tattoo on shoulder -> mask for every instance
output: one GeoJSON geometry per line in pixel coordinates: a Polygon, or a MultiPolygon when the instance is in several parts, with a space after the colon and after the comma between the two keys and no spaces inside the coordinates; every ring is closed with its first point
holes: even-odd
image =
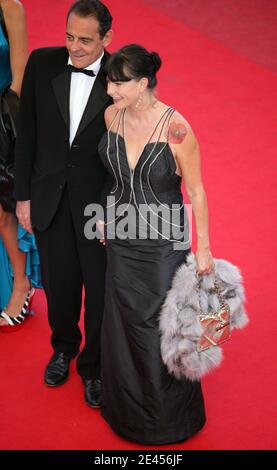
{"type": "Polygon", "coordinates": [[[172,122],[167,130],[167,134],[168,142],[172,144],[178,144],[182,143],[186,136],[188,132],[187,128],[184,123],[182,123],[172,122]]]}

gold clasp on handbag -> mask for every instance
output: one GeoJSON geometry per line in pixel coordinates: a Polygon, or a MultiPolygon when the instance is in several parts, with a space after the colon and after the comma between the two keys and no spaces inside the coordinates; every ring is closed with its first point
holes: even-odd
{"type": "Polygon", "coordinates": [[[220,345],[227,340],[230,336],[230,310],[229,306],[225,301],[221,293],[218,280],[215,275],[214,286],[212,292],[216,294],[218,298],[220,303],[220,308],[216,311],[203,313],[201,301],[200,288],[200,282],[199,278],[197,287],[198,291],[200,312],[199,310],[198,318],[202,327],[203,331],[201,336],[198,341],[197,346],[197,351],[200,352],[205,350],[211,347],[220,345]]]}

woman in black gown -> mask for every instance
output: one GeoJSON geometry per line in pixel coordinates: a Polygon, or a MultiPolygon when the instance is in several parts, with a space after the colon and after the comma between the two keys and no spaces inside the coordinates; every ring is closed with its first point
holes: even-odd
{"type": "Polygon", "coordinates": [[[158,324],[160,310],[176,270],[185,261],[190,249],[188,220],[181,191],[181,182],[183,177],[196,222],[197,238],[196,260],[198,272],[202,274],[209,273],[212,268],[212,256],[209,248],[207,204],[200,173],[199,153],[197,143],[191,128],[184,118],[173,109],[156,99],[154,92],[157,83],[156,74],[161,64],[159,56],[137,45],[130,45],[124,47],[110,57],[107,68],[108,78],[108,92],[115,102],[106,111],[105,118],[108,131],[103,137],[99,146],[101,157],[112,177],[114,183],[107,200],[105,223],[102,242],[106,244],[108,261],[106,284],[106,298],[102,334],[102,414],[113,430],[123,437],[145,444],[166,444],[185,440],[201,429],[205,421],[204,405],[200,383],[176,379],[168,373],[161,359],[158,324]]]}

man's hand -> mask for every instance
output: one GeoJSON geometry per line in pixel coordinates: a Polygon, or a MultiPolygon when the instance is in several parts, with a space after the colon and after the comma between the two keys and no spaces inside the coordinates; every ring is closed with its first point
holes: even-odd
{"type": "Polygon", "coordinates": [[[31,208],[31,204],[30,200],[26,200],[28,201],[18,201],[16,207],[16,215],[21,226],[30,233],[32,234],[33,233],[32,229],[31,220],[30,210],[31,208]]]}

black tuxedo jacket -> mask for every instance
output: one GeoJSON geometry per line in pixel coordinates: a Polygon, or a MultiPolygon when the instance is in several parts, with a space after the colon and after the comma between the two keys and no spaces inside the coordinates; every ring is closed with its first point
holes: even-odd
{"type": "Polygon", "coordinates": [[[16,147],[15,178],[15,186],[14,195],[17,200],[31,200],[31,216],[33,226],[41,231],[45,230],[50,224],[56,212],[65,185],[67,185],[75,229],[80,241],[85,243],[84,226],[87,219],[84,215],[84,208],[91,203],[99,203],[103,201],[103,188],[109,184],[109,178],[98,154],[98,144],[106,129],[104,119],[104,111],[112,102],[106,91],[106,77],[102,69],[108,57],[106,51],[74,140],[70,148],[69,141],[69,101],[71,74],[67,69],[68,53],[66,47],[37,49],[31,54],[25,72],[21,94],[20,113],[16,147]]]}

